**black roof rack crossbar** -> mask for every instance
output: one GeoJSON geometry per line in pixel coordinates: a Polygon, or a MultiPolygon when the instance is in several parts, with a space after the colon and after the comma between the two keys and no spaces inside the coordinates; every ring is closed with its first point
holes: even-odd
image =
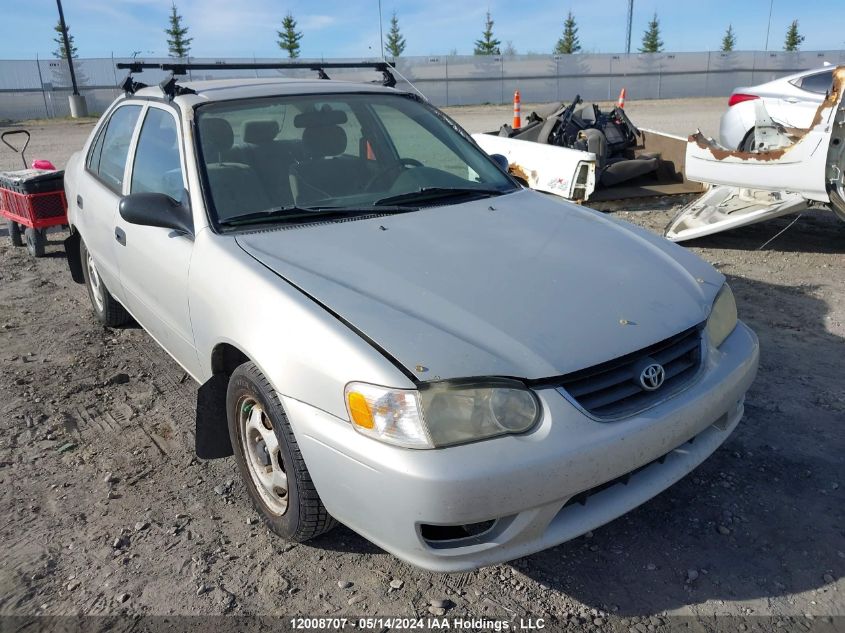
{"type": "Polygon", "coordinates": [[[145,69],[155,69],[172,72],[174,76],[187,74],[189,70],[264,70],[305,69],[316,71],[321,79],[330,79],[324,69],[341,68],[371,68],[382,73],[383,77],[381,84],[390,87],[396,86],[396,81],[390,69],[396,66],[389,62],[383,61],[381,62],[313,62],[225,63],[167,63],[121,62],[116,65],[118,69],[128,69],[130,74],[141,72],[145,69]]]}

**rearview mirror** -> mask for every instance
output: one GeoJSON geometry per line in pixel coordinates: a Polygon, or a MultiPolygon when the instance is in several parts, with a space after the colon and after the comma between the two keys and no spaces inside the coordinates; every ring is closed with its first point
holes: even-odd
{"type": "Polygon", "coordinates": [[[194,231],[192,214],[187,192],[183,192],[182,201],[178,202],[166,194],[158,193],[136,193],[125,196],[120,200],[119,211],[122,218],[131,224],[167,228],[192,236],[194,231]]]}
{"type": "Polygon", "coordinates": [[[497,163],[501,169],[507,173],[509,165],[509,160],[504,155],[496,153],[489,156],[497,163]]]}

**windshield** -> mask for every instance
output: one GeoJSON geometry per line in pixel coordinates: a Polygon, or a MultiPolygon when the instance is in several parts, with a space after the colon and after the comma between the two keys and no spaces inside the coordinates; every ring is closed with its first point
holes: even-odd
{"type": "Polygon", "coordinates": [[[483,153],[427,105],[401,95],[369,93],[274,97],[214,103],[198,107],[198,137],[212,214],[221,225],[295,218],[300,221],[304,214],[335,214],[356,211],[396,212],[412,210],[426,204],[442,204],[447,200],[496,195],[516,189],[512,181],[483,153]]]}

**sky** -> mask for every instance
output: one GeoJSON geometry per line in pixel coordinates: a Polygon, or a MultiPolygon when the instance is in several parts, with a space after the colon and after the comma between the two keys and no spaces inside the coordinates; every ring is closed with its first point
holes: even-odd
{"type": "MultiPolygon", "coordinates": [[[[550,53],[561,33],[566,12],[571,10],[577,21],[582,52],[609,53],[624,52],[627,0],[582,1],[534,0],[530,3],[507,0],[464,1],[446,0],[382,0],[382,17],[385,33],[394,10],[407,43],[405,57],[472,53],[474,40],[479,39],[488,9],[495,21],[494,34],[504,45],[509,42],[517,53],[550,53]]],[[[282,18],[290,10],[303,33],[301,57],[370,57],[379,55],[379,0],[177,0],[177,6],[192,39],[192,57],[272,57],[281,54],[276,41],[282,18]]],[[[635,0],[632,35],[632,53],[640,43],[648,21],[656,11],[666,52],[717,50],[728,24],[732,25],[737,37],[737,50],[764,50],[770,0],[635,0]]],[[[125,57],[139,51],[139,57],[167,56],[166,29],[171,0],[63,0],[64,12],[81,57],[125,57]]],[[[782,50],[786,29],[793,19],[798,19],[800,32],[806,37],[801,50],[845,50],[845,32],[842,28],[842,0],[773,0],[768,50],[782,50]]],[[[0,59],[28,59],[51,56],[56,47],[52,29],[58,20],[55,0],[0,0],[4,26],[0,46],[0,59]]]]}

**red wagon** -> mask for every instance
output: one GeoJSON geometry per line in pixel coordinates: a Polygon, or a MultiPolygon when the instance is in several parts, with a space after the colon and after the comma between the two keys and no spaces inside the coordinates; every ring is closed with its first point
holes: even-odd
{"type": "Polygon", "coordinates": [[[39,257],[44,255],[46,240],[46,231],[50,226],[67,225],[67,204],[63,187],[63,171],[26,168],[25,151],[31,137],[27,130],[13,130],[0,134],[0,140],[14,151],[21,154],[25,169],[17,171],[0,172],[0,214],[6,218],[10,240],[14,246],[26,246],[32,256],[39,257]],[[27,136],[23,148],[19,150],[6,141],[6,136],[21,134],[27,136]]]}

